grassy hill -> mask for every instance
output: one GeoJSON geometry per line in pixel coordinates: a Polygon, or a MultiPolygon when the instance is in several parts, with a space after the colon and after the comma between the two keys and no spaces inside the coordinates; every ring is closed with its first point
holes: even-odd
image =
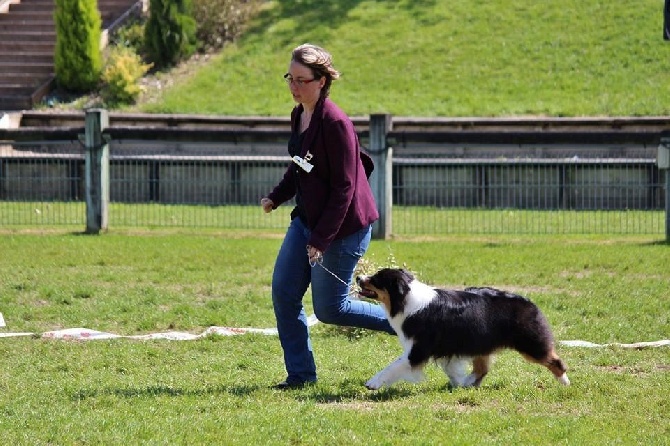
{"type": "Polygon", "coordinates": [[[333,1],[268,1],[247,32],[236,44],[230,45],[191,74],[163,89],[160,97],[136,108],[146,112],[286,116],[293,104],[283,80],[292,48],[306,41],[324,46],[333,54],[335,65],[344,74],[331,90],[332,98],[353,116],[384,112],[400,116],[573,116],[664,115],[670,113],[670,42],[662,41],[662,0],[608,1],[564,0],[560,2],[539,2],[535,0],[416,0],[382,1],[343,0],[333,1]]]}

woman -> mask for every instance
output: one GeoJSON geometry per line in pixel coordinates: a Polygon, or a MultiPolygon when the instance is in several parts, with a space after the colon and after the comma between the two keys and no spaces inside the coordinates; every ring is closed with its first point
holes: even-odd
{"type": "Polygon", "coordinates": [[[311,282],[313,306],[316,317],[322,322],[385,331],[394,335],[381,306],[358,300],[349,300],[349,284],[358,261],[367,250],[371,236],[371,225],[379,216],[361,159],[357,135],[350,119],[328,96],[332,82],[341,74],[333,67],[331,55],[319,46],[305,44],[294,48],[288,71],[284,76],[296,105],[291,114],[291,135],[288,145],[289,154],[294,160],[272,192],[260,201],[266,214],[293,197],[297,203],[291,214],[291,221],[276,260],[272,280],[272,297],[280,342],[283,348],[287,379],[273,387],[280,389],[301,387],[318,379],[302,300],[311,282]]]}

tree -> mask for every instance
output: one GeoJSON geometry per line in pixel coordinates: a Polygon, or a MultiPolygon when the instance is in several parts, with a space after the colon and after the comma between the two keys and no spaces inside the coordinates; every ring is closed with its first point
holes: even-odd
{"type": "Polygon", "coordinates": [[[95,88],[99,81],[102,68],[102,56],[100,47],[101,35],[101,20],[97,5],[97,0],[56,0],[56,7],[54,15],[56,27],[56,43],[54,56],[56,80],[59,87],[72,91],[82,92],[89,91],[95,88]]]}
{"type": "Polygon", "coordinates": [[[150,15],[145,28],[145,41],[149,58],[157,68],[161,68],[175,65],[192,54],[196,48],[196,23],[191,14],[191,5],[190,0],[150,0],[149,11],[150,15]]]}

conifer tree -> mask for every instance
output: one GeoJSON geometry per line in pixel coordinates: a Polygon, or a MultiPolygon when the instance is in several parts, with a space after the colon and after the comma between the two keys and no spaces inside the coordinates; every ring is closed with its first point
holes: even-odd
{"type": "Polygon", "coordinates": [[[158,68],[172,66],[189,56],[196,50],[196,23],[192,15],[190,0],[150,0],[149,11],[150,15],[145,28],[145,41],[150,61],[158,68]]]}
{"type": "Polygon", "coordinates": [[[54,16],[56,28],[56,43],[54,56],[56,80],[59,87],[72,91],[81,92],[89,91],[95,88],[99,82],[102,68],[102,57],[100,45],[101,39],[101,19],[96,0],[56,0],[56,6],[54,16]]]}

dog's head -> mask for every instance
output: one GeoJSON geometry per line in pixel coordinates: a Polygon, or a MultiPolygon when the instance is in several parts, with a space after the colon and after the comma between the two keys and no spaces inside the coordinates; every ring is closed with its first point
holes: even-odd
{"type": "Polygon", "coordinates": [[[393,317],[399,312],[403,310],[406,295],[410,292],[410,283],[414,280],[414,276],[410,272],[403,269],[393,268],[385,268],[370,276],[357,276],[356,281],[361,290],[358,294],[363,297],[376,300],[386,307],[389,314],[393,317]]]}

